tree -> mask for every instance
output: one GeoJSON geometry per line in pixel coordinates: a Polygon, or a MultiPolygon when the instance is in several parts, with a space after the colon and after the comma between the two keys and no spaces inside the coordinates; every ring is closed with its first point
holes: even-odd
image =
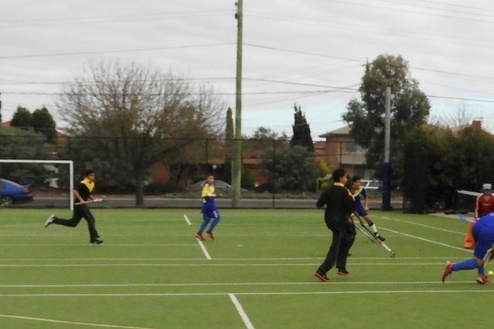
{"type": "Polygon", "coordinates": [[[305,147],[298,145],[289,148],[283,147],[271,149],[263,154],[260,166],[261,173],[270,179],[276,191],[280,190],[297,191],[308,191],[314,189],[315,181],[318,175],[318,170],[313,153],[308,151],[305,147]]]}
{"type": "Polygon", "coordinates": [[[293,132],[292,138],[290,142],[291,146],[299,145],[305,147],[313,153],[314,149],[313,141],[311,135],[311,131],[304,114],[302,113],[300,105],[298,108],[296,104],[294,106],[294,125],[292,126],[293,132]]]}
{"type": "MultiPolygon", "coordinates": [[[[12,127],[0,127],[0,137],[2,141],[2,146],[0,149],[0,158],[5,159],[46,159],[52,147],[46,143],[46,139],[44,135],[29,130],[12,127]]],[[[46,186],[47,180],[47,170],[38,164],[10,164],[6,163],[1,166],[1,171],[2,177],[7,177],[13,180],[36,186],[46,186]]]]}
{"type": "Polygon", "coordinates": [[[135,190],[137,207],[144,205],[143,186],[151,167],[158,162],[165,162],[172,169],[172,179],[178,181],[184,172],[183,164],[191,163],[194,157],[198,156],[196,150],[199,140],[218,136],[222,132],[223,122],[221,112],[224,105],[214,96],[214,90],[205,86],[194,87],[188,80],[169,73],[165,74],[158,70],[142,67],[134,63],[124,66],[117,61],[89,66],[82,75],[74,78],[66,87],[57,103],[57,107],[61,117],[68,125],[67,134],[80,140],[78,147],[70,149],[73,157],[80,152],[85,154],[77,159],[86,164],[90,158],[93,169],[104,168],[104,173],[98,173],[100,182],[109,182],[114,188],[131,187],[135,190]]]}
{"type": "Polygon", "coordinates": [[[35,110],[32,114],[32,126],[35,132],[38,132],[46,136],[48,142],[55,145],[57,132],[56,129],[56,124],[53,118],[45,106],[40,109],[35,110]]]}
{"type": "MultiPolygon", "coordinates": [[[[225,180],[231,182],[231,177],[232,173],[231,169],[232,163],[232,156],[234,148],[233,141],[235,136],[234,129],[233,114],[232,109],[228,106],[226,117],[225,141],[225,154],[224,159],[223,176],[225,180]]],[[[243,178],[243,175],[240,177],[243,178]]]]}
{"type": "Polygon", "coordinates": [[[245,151],[250,152],[263,152],[269,148],[273,148],[274,144],[283,143],[288,140],[288,136],[284,132],[280,134],[274,131],[270,128],[260,126],[256,129],[251,137],[245,136],[243,138],[243,147],[245,151]]]}
{"type": "Polygon", "coordinates": [[[385,89],[390,86],[392,95],[391,106],[391,140],[390,151],[392,162],[396,161],[409,132],[415,127],[425,123],[430,112],[430,105],[427,97],[419,88],[419,83],[410,76],[408,64],[401,56],[379,55],[371,64],[367,64],[359,91],[362,100],[352,99],[347,106],[347,112],[341,117],[350,127],[350,134],[355,140],[357,144],[367,149],[366,158],[368,165],[378,168],[379,164],[383,161],[384,141],[384,125],[383,118],[385,111],[385,89]]]}
{"type": "Polygon", "coordinates": [[[226,117],[226,121],[225,138],[228,140],[232,139],[234,136],[234,127],[232,109],[229,107],[228,106],[226,117]]]}
{"type": "MultiPolygon", "coordinates": [[[[427,125],[423,125],[414,129],[409,136],[408,143],[415,143],[421,146],[427,159],[426,173],[419,174],[420,177],[410,178],[408,175],[412,175],[416,168],[412,168],[404,174],[404,193],[406,198],[413,197],[417,192],[417,187],[420,182],[427,182],[426,189],[421,197],[425,200],[426,206],[430,209],[454,209],[458,190],[463,189],[477,191],[484,182],[491,182],[494,171],[494,140],[491,135],[484,131],[468,127],[454,132],[449,128],[427,125]]],[[[412,162],[417,159],[405,159],[405,164],[412,162]]]]}
{"type": "Polygon", "coordinates": [[[28,130],[32,129],[32,115],[29,111],[29,110],[23,107],[19,106],[14,114],[12,119],[11,122],[11,127],[15,127],[28,130]]]}

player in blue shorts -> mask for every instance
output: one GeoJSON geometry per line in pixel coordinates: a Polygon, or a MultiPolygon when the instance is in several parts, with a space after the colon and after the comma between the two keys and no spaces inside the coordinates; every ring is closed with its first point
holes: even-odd
{"type": "Polygon", "coordinates": [[[220,197],[223,195],[215,193],[214,179],[214,175],[208,175],[206,179],[205,184],[202,189],[201,195],[202,199],[202,204],[201,211],[203,215],[203,221],[200,226],[199,231],[195,235],[196,238],[201,241],[204,241],[202,234],[209,224],[209,229],[207,229],[206,234],[210,239],[214,240],[213,230],[220,220],[220,214],[215,202],[215,197],[220,197]]]}
{"type": "Polygon", "coordinates": [[[356,213],[365,220],[367,224],[372,230],[375,237],[381,241],[385,241],[385,238],[381,236],[378,232],[377,227],[371,219],[368,214],[369,206],[369,198],[366,189],[361,186],[361,178],[358,176],[352,176],[352,182],[357,190],[353,194],[356,204],[356,213]]]}
{"type": "Polygon", "coordinates": [[[480,284],[487,284],[492,282],[484,273],[484,263],[493,257],[492,250],[494,243],[494,211],[481,217],[473,224],[472,233],[475,244],[473,254],[473,258],[456,263],[447,262],[442,274],[442,282],[455,271],[477,269],[478,274],[476,281],[480,284]]]}

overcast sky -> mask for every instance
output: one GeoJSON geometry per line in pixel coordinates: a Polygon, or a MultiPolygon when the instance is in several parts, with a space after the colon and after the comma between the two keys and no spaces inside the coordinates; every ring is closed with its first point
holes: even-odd
{"type": "MultiPolygon", "coordinates": [[[[412,78],[418,80],[420,89],[430,98],[433,118],[457,117],[461,111],[470,119],[480,119],[487,130],[494,131],[493,109],[494,99],[494,2],[485,0],[471,1],[447,0],[430,1],[414,0],[244,0],[242,132],[248,135],[261,126],[292,136],[293,104],[300,105],[310,126],[313,139],[324,133],[344,126],[341,116],[349,100],[360,97],[357,90],[360,85],[364,64],[382,54],[401,55],[409,64],[412,78]]],[[[3,121],[9,121],[19,105],[32,111],[45,105],[57,119],[53,105],[63,84],[73,79],[92,63],[118,60],[123,63],[133,62],[186,76],[195,82],[214,86],[226,105],[235,110],[235,89],[237,26],[235,1],[217,0],[138,0],[2,0],[0,10],[0,85],[3,121]]]]}

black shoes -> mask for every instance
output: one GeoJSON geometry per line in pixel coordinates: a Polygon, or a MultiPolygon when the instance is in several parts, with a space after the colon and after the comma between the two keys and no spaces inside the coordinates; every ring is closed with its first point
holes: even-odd
{"type": "Polygon", "coordinates": [[[328,282],[330,281],[328,277],[326,275],[316,271],[314,274],[315,278],[316,277],[323,282],[328,282]]]}
{"type": "Polygon", "coordinates": [[[346,276],[350,274],[349,273],[346,269],[342,268],[343,269],[338,269],[338,270],[337,274],[342,276],[346,276]]]}
{"type": "Polygon", "coordinates": [[[97,246],[103,243],[103,241],[98,239],[95,240],[90,242],[91,245],[96,246],[97,246]]]}
{"type": "Polygon", "coordinates": [[[374,237],[379,240],[381,241],[385,241],[385,238],[379,235],[380,234],[376,232],[375,234],[374,232],[374,237]]]}

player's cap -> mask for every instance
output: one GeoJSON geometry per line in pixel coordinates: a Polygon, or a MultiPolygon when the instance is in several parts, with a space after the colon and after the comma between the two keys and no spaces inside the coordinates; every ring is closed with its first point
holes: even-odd
{"type": "Polygon", "coordinates": [[[492,190],[492,185],[487,183],[482,185],[482,190],[485,191],[492,190]]]}

